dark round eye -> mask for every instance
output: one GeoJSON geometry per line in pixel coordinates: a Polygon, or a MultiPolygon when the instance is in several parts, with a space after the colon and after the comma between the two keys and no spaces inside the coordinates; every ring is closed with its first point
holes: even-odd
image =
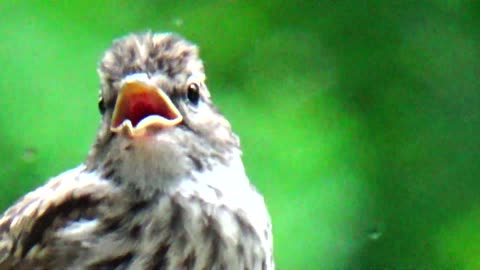
{"type": "Polygon", "coordinates": [[[105,105],[104,100],[101,96],[98,102],[98,106],[99,110],[102,115],[104,114],[106,109],[105,105]]]}
{"type": "Polygon", "coordinates": [[[188,89],[187,96],[188,99],[192,104],[197,105],[199,101],[200,96],[199,91],[199,85],[195,83],[192,83],[188,85],[188,89]]]}

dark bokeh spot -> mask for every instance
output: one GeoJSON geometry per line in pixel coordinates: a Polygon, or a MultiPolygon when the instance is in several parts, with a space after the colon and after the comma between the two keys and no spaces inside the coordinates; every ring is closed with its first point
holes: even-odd
{"type": "Polygon", "coordinates": [[[26,148],[24,151],[22,156],[22,160],[26,162],[31,162],[35,160],[38,153],[36,149],[34,148],[26,148]]]}

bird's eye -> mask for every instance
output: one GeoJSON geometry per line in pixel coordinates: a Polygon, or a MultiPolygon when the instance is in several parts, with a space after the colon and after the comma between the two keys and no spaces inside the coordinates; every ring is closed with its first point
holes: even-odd
{"type": "Polygon", "coordinates": [[[199,85],[196,83],[192,83],[188,85],[188,89],[187,96],[188,99],[192,104],[197,105],[199,101],[200,96],[199,91],[199,85]]]}
{"type": "Polygon", "coordinates": [[[102,115],[104,114],[106,109],[105,105],[104,100],[101,96],[98,102],[98,106],[99,110],[102,115]]]}

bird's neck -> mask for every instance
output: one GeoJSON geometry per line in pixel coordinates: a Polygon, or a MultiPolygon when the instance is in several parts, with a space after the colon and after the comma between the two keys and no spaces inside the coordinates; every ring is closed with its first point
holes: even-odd
{"type": "Polygon", "coordinates": [[[138,140],[127,140],[118,136],[111,139],[108,145],[101,146],[95,145],[87,162],[87,169],[99,172],[101,176],[132,192],[136,198],[150,198],[156,194],[172,190],[186,182],[199,180],[203,183],[221,189],[227,189],[224,183],[236,184],[243,184],[248,183],[241,160],[241,153],[237,146],[219,150],[200,142],[186,145],[174,142],[167,138],[154,138],[138,140]],[[205,178],[200,176],[207,175],[215,176],[220,174],[229,179],[241,176],[236,179],[220,182],[218,177],[205,178]],[[232,166],[233,170],[226,170],[232,166]]]}

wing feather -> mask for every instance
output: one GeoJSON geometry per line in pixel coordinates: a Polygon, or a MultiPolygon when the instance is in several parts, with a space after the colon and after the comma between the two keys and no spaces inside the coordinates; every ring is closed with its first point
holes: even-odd
{"type": "MultiPolygon", "coordinates": [[[[102,202],[109,201],[115,189],[109,182],[101,179],[97,174],[86,171],[85,166],[81,165],[49,180],[46,184],[27,194],[19,200],[0,217],[0,269],[48,269],[48,266],[41,267],[39,263],[47,257],[49,246],[45,244],[46,240],[59,233],[65,233],[64,229],[75,223],[82,224],[82,221],[94,221],[97,217],[99,207],[102,202]]],[[[89,227],[92,232],[95,222],[89,222],[89,227]]]]}

